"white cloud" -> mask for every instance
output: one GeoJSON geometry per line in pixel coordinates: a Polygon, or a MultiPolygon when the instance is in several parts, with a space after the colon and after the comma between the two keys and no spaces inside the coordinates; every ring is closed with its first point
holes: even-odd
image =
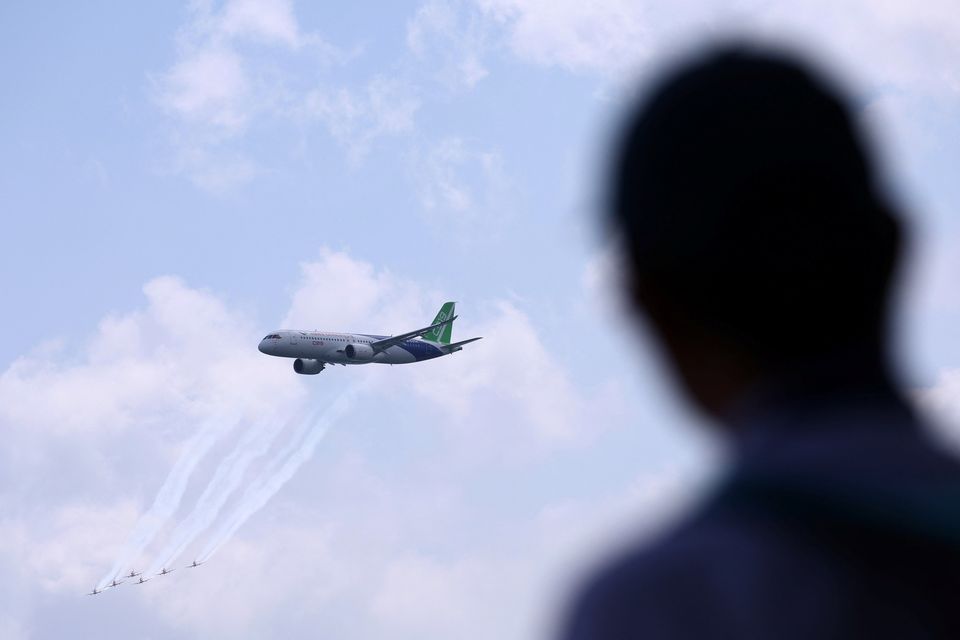
{"type": "Polygon", "coordinates": [[[414,371],[410,377],[418,393],[426,400],[436,404],[446,418],[441,422],[454,432],[450,434],[467,440],[466,446],[496,457],[519,460],[557,446],[569,446],[602,429],[604,411],[598,397],[592,398],[598,402],[588,402],[583,390],[576,387],[562,366],[543,343],[531,319],[514,305],[507,302],[496,302],[484,319],[473,319],[468,315],[458,325],[456,339],[483,336],[485,340],[468,346],[466,351],[451,358],[470,357],[470,368],[464,369],[451,362],[438,361],[436,367],[414,371]],[[482,434],[473,431],[481,415],[484,426],[482,434]],[[511,442],[509,447],[503,448],[503,442],[511,442]]]}
{"type": "MultiPolygon", "coordinates": [[[[523,638],[546,626],[573,570],[569,558],[579,545],[607,540],[598,532],[614,522],[635,523],[657,491],[628,492],[629,498],[559,500],[533,488],[552,486],[547,468],[553,452],[591,446],[623,402],[601,383],[579,388],[543,339],[535,321],[514,302],[462,302],[454,339],[483,335],[485,339],[450,357],[409,367],[384,369],[380,385],[363,399],[316,459],[210,560],[216,571],[185,572],[99,597],[118,625],[128,619],[160,630],[209,637],[266,637],[321,627],[331,635],[376,638],[471,637],[523,638]],[[506,495],[493,487],[514,476],[506,495]],[[405,424],[418,432],[412,441],[404,435],[405,424]],[[235,612],[229,616],[210,616],[216,610],[235,612]]],[[[195,433],[202,418],[239,407],[258,416],[304,400],[305,385],[283,360],[266,358],[254,348],[263,331],[213,293],[192,288],[176,278],[162,277],[147,283],[143,308],[105,317],[92,337],[78,350],[54,344],[19,359],[0,376],[0,422],[8,442],[3,469],[19,476],[62,480],[64,485],[39,491],[22,484],[0,494],[0,535],[7,543],[0,556],[27,596],[15,609],[0,610],[0,623],[19,633],[34,619],[42,632],[41,602],[78,598],[110,566],[125,535],[146,505],[185,440],[195,433]],[[13,451],[38,451],[41,457],[14,460],[13,451]]],[[[341,252],[323,250],[316,261],[303,263],[283,325],[397,331],[426,324],[445,297],[420,283],[341,252]]],[[[329,388],[367,371],[337,368],[307,382],[329,388]]],[[[641,487],[672,486],[671,473],[662,469],[639,473],[641,487]]]]}
{"type": "Polygon", "coordinates": [[[528,0],[474,0],[479,8],[506,28],[508,41],[517,57],[533,63],[579,71],[607,73],[627,71],[632,65],[677,50],[676,42],[685,47],[728,33],[762,36],[775,40],[793,40],[819,54],[835,56],[833,62],[853,66],[856,72],[872,82],[939,92],[956,91],[958,75],[953,63],[960,45],[960,20],[953,1],[940,0],[919,5],[905,0],[837,2],[822,0],[801,3],[782,0],[767,2],[752,0],[731,3],[714,0],[685,0],[664,5],[648,1],[606,0],[591,2],[528,0]]]}
{"type": "Polygon", "coordinates": [[[445,86],[452,89],[472,89],[489,74],[483,59],[487,47],[485,26],[472,11],[462,9],[464,6],[431,0],[422,5],[407,23],[407,46],[421,62],[435,65],[435,77],[445,86]]]}
{"type": "Polygon", "coordinates": [[[207,1],[193,5],[190,20],[180,33],[178,40],[179,56],[173,67],[157,80],[157,98],[160,105],[193,124],[207,125],[220,135],[230,136],[239,134],[269,98],[261,95],[264,89],[251,75],[251,67],[255,67],[253,60],[243,51],[243,43],[248,40],[294,50],[306,42],[326,47],[314,34],[305,39],[301,34],[290,3],[283,0],[229,0],[220,11],[215,11],[207,1]]]}
{"type": "Polygon", "coordinates": [[[5,542],[4,553],[20,557],[24,574],[20,578],[38,586],[47,593],[62,593],[76,595],[91,587],[90,572],[101,572],[103,566],[110,563],[114,547],[104,542],[111,540],[116,529],[130,526],[136,515],[136,505],[129,501],[107,506],[75,504],[64,505],[37,517],[42,521],[29,526],[24,522],[11,518],[0,520],[0,533],[5,542]]]}
{"type": "MultiPolygon", "coordinates": [[[[667,4],[646,1],[602,0],[591,2],[528,0],[474,0],[477,7],[503,30],[503,37],[516,57],[531,64],[597,75],[616,86],[629,86],[634,77],[686,50],[731,36],[743,36],[798,49],[852,86],[855,100],[864,106],[864,119],[882,139],[884,154],[894,176],[906,174],[915,183],[937,168],[928,163],[931,147],[937,147],[941,163],[952,161],[954,152],[943,144],[943,131],[953,129],[960,92],[960,73],[955,62],[960,56],[960,15],[953,0],[938,0],[921,4],[904,0],[834,2],[822,0],[808,2],[745,0],[731,3],[718,0],[681,0],[667,4]]],[[[910,181],[897,179],[898,191],[910,193],[910,181]]]]}
{"type": "Polygon", "coordinates": [[[280,44],[293,48],[300,46],[304,40],[293,11],[291,0],[233,0],[225,6],[216,28],[227,37],[244,37],[264,42],[280,44]]]}
{"type": "Polygon", "coordinates": [[[150,479],[175,457],[180,446],[204,420],[237,412],[253,417],[267,415],[284,404],[295,407],[304,399],[300,380],[291,379],[287,367],[265,366],[254,346],[263,335],[251,322],[209,293],[190,288],[176,278],[160,277],[145,284],[146,306],[139,310],[105,317],[90,340],[79,348],[47,347],[16,359],[0,376],[0,422],[8,445],[0,453],[0,473],[9,480],[23,476],[47,478],[45,486],[62,494],[57,501],[82,500],[93,494],[113,495],[116,479],[139,468],[151,470],[150,479]],[[130,447],[125,457],[116,461],[109,452],[115,447],[130,447]]]}
{"type": "Polygon", "coordinates": [[[574,71],[606,72],[619,69],[649,54],[651,47],[651,26],[648,22],[644,4],[627,0],[607,0],[599,2],[580,2],[574,0],[477,0],[478,7],[507,28],[509,45],[517,56],[532,63],[550,66],[556,65],[574,71]]]}
{"type": "Polygon", "coordinates": [[[207,144],[185,141],[178,151],[175,162],[179,171],[187,175],[196,186],[213,194],[224,195],[232,192],[235,188],[248,182],[265,171],[256,164],[254,160],[241,152],[225,148],[216,143],[207,144]]]}
{"type": "Polygon", "coordinates": [[[248,79],[240,57],[236,52],[226,48],[200,50],[177,62],[163,80],[162,104],[182,117],[191,121],[202,121],[229,132],[240,131],[250,118],[246,103],[250,89],[248,79]]]}
{"type": "Polygon", "coordinates": [[[442,300],[435,294],[431,296],[422,286],[394,274],[386,269],[377,269],[371,264],[355,259],[345,252],[322,249],[318,260],[301,264],[301,277],[292,296],[290,308],[283,321],[283,326],[315,328],[349,327],[358,331],[380,331],[393,327],[400,331],[427,323],[433,316],[425,317],[435,311],[426,300],[432,296],[438,309],[442,300]]]}
{"type": "Polygon", "coordinates": [[[405,554],[391,560],[371,601],[371,611],[382,627],[395,629],[399,637],[421,638],[426,637],[446,638],[461,637],[480,619],[489,619],[499,614],[506,619],[512,618],[496,604],[500,585],[514,577],[512,571],[504,571],[505,567],[498,567],[478,558],[467,558],[445,563],[421,554],[405,554]]]}
{"type": "MultiPolygon", "coordinates": [[[[412,367],[399,384],[407,384],[447,419],[441,421],[449,436],[461,439],[465,450],[473,447],[499,458],[498,448],[504,437],[513,442],[506,456],[520,458],[558,446],[568,446],[596,432],[598,421],[587,418],[590,411],[595,418],[604,416],[603,402],[610,399],[602,388],[590,403],[542,341],[532,319],[512,303],[498,301],[482,306],[472,303],[467,311],[461,303],[454,341],[480,335],[485,340],[469,345],[463,353],[436,361],[430,366],[412,367]],[[481,433],[468,432],[482,415],[486,425],[481,433]],[[470,358],[468,369],[454,359],[470,358]]],[[[427,324],[446,297],[389,272],[350,257],[347,253],[325,250],[318,261],[305,263],[284,326],[320,327],[351,327],[363,331],[412,329],[427,324]]]]}
{"type": "Polygon", "coordinates": [[[474,196],[465,182],[466,178],[462,174],[462,166],[472,160],[482,161],[483,155],[474,156],[466,150],[463,140],[459,138],[447,138],[436,144],[428,153],[424,163],[425,174],[421,190],[421,203],[428,210],[441,209],[459,213],[469,210],[474,204],[474,196]]]}
{"type": "Polygon", "coordinates": [[[295,616],[300,624],[316,624],[322,621],[315,612],[324,612],[332,594],[342,587],[338,573],[343,568],[336,562],[337,550],[331,546],[330,533],[318,518],[310,522],[293,525],[281,522],[252,539],[236,539],[215,558],[216,571],[195,571],[188,579],[154,584],[143,595],[162,620],[183,632],[195,637],[253,638],[276,637],[286,618],[295,616]],[[231,615],[211,615],[211,611],[229,611],[231,615]]]}
{"type": "Polygon", "coordinates": [[[0,614],[0,636],[8,640],[27,640],[32,637],[24,624],[11,616],[0,614]]]}
{"type": "Polygon", "coordinates": [[[418,191],[422,208],[429,219],[446,225],[452,223],[469,228],[475,228],[479,225],[491,229],[496,228],[509,214],[517,192],[505,169],[502,155],[496,150],[480,149],[462,138],[451,136],[442,139],[415,154],[411,167],[414,183],[418,191]]]}
{"type": "MultiPolygon", "coordinates": [[[[263,162],[244,149],[247,134],[261,123],[276,121],[302,125],[322,124],[355,165],[363,161],[377,139],[411,132],[421,102],[416,84],[398,73],[379,73],[360,86],[342,86],[316,79],[316,70],[347,62],[354,54],[337,49],[315,33],[305,32],[298,23],[291,2],[284,0],[230,0],[218,9],[209,2],[196,3],[177,39],[178,58],[171,68],[152,79],[157,104],[170,115],[174,128],[171,141],[174,152],[173,171],[187,175],[198,187],[216,194],[225,194],[267,171],[263,162]]],[[[463,67],[476,76],[480,71],[463,67]]]]}
{"type": "Polygon", "coordinates": [[[413,129],[415,116],[420,106],[420,101],[413,86],[401,79],[376,76],[360,90],[319,88],[310,91],[296,110],[299,115],[308,120],[317,120],[324,123],[330,133],[347,151],[351,162],[358,163],[364,159],[376,139],[385,136],[406,133],[413,129]]]}
{"type": "Polygon", "coordinates": [[[313,33],[305,33],[300,27],[289,0],[229,0],[217,8],[210,2],[196,2],[191,5],[190,17],[177,36],[177,59],[169,69],[152,78],[155,101],[170,115],[174,126],[171,143],[174,150],[174,171],[185,174],[200,188],[219,194],[228,192],[264,171],[249,154],[241,150],[242,137],[260,120],[272,117],[285,117],[300,98],[288,85],[298,85],[297,75],[290,70],[290,56],[296,56],[313,69],[344,58],[344,54],[313,33]]]}

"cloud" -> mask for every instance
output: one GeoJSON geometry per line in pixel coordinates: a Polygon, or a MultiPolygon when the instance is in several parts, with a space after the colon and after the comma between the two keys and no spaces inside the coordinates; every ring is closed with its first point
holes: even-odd
{"type": "Polygon", "coordinates": [[[607,74],[628,71],[638,63],[676,51],[676,41],[687,47],[729,33],[765,37],[778,42],[793,41],[855,67],[855,71],[876,84],[957,93],[957,72],[952,64],[960,44],[960,21],[952,1],[942,0],[926,3],[921,7],[903,0],[880,3],[864,0],[839,4],[823,0],[801,3],[784,0],[728,3],[711,0],[681,0],[668,6],[646,1],[608,0],[586,3],[572,1],[550,2],[543,0],[474,0],[482,12],[503,26],[512,51],[524,61],[545,66],[558,66],[573,71],[607,74]]]}
{"type": "MultiPolygon", "coordinates": [[[[951,0],[937,0],[921,5],[903,0],[878,3],[868,0],[839,3],[823,0],[804,2],[754,0],[732,3],[715,0],[681,0],[667,4],[646,1],[602,0],[595,2],[528,0],[475,0],[475,6],[501,30],[500,39],[517,59],[536,66],[561,68],[574,73],[594,75],[618,92],[633,85],[633,81],[679,53],[733,36],[796,48],[848,84],[865,122],[883,142],[882,152],[900,194],[913,195],[910,184],[927,182],[945,166],[954,164],[956,153],[942,133],[956,129],[954,114],[960,101],[960,73],[955,62],[960,56],[960,14],[951,0]]],[[[938,209],[949,209],[948,203],[939,202],[938,209]]]]}
{"type": "MultiPolygon", "coordinates": [[[[478,558],[462,559],[452,562],[442,562],[428,556],[416,554],[407,554],[393,559],[387,566],[370,603],[371,612],[382,627],[396,629],[400,637],[456,637],[475,624],[479,616],[489,619],[498,615],[495,604],[498,587],[507,576],[502,571],[504,567],[495,567],[478,558]],[[427,602],[431,603],[429,607],[422,606],[427,602]]],[[[500,615],[511,618],[501,611],[500,615]]]]}
{"type": "Polygon", "coordinates": [[[489,74],[483,59],[488,47],[486,42],[488,29],[476,13],[462,4],[453,4],[431,0],[423,4],[407,23],[407,46],[420,62],[436,64],[434,72],[436,79],[449,89],[472,89],[489,74]]]}
{"type": "MultiPolygon", "coordinates": [[[[453,438],[465,437],[464,450],[474,447],[496,457],[502,437],[512,441],[509,455],[522,457],[579,441],[593,431],[588,414],[604,415],[605,389],[592,390],[597,395],[588,402],[583,390],[576,388],[562,365],[543,343],[533,319],[513,303],[500,300],[458,308],[463,317],[455,324],[454,340],[484,335],[483,341],[469,345],[463,353],[438,360],[428,366],[411,367],[397,384],[406,385],[421,397],[423,403],[443,415],[446,433],[453,438]],[[486,425],[481,432],[468,432],[481,416],[486,425]],[[454,360],[467,356],[471,359],[468,369],[454,360]]],[[[320,327],[354,327],[361,332],[389,328],[399,331],[426,325],[444,300],[450,298],[383,269],[378,269],[343,252],[324,250],[319,260],[301,264],[301,276],[283,326],[320,327]]]]}
{"type": "Polygon", "coordinates": [[[90,573],[99,571],[111,561],[112,545],[105,545],[103,541],[112,539],[112,529],[127,527],[135,519],[136,505],[128,500],[108,505],[66,504],[40,516],[40,522],[34,522],[32,527],[21,521],[6,519],[0,522],[0,531],[7,547],[3,552],[22,556],[24,574],[20,578],[39,587],[47,593],[64,593],[76,595],[91,587],[90,573]]]}
{"type": "MultiPolygon", "coordinates": [[[[261,42],[279,44],[292,48],[300,47],[304,42],[304,36],[301,32],[293,11],[291,0],[234,0],[227,3],[219,20],[215,20],[215,28],[226,37],[254,39],[261,42]]],[[[309,35],[308,40],[316,37],[309,35]]],[[[209,8],[205,13],[209,16],[209,8]]]]}
{"type": "Polygon", "coordinates": [[[360,90],[321,88],[311,90],[296,111],[302,119],[320,121],[326,126],[331,136],[347,150],[350,161],[356,165],[365,158],[375,140],[384,136],[406,133],[413,129],[415,116],[421,104],[415,89],[412,85],[399,79],[376,76],[360,90]]]}
{"type": "MultiPolygon", "coordinates": [[[[99,599],[117,625],[144,624],[164,633],[249,638],[298,633],[306,625],[332,635],[372,638],[446,637],[459,628],[462,637],[528,637],[547,622],[571,569],[569,551],[612,522],[635,523],[646,507],[627,498],[566,497],[555,485],[556,454],[594,446],[598,438],[625,421],[616,415],[624,399],[601,382],[578,386],[519,301],[463,301],[454,339],[485,336],[459,354],[410,367],[380,368],[379,384],[357,400],[309,461],[283,472],[284,487],[211,560],[217,571],[184,571],[142,587],[124,587],[99,599]],[[213,610],[234,611],[230,616],[210,616],[213,610]]],[[[195,288],[172,276],[148,281],[140,308],[106,316],[89,339],[75,347],[53,344],[19,358],[0,377],[0,422],[8,442],[0,466],[13,477],[43,479],[43,483],[6,482],[0,501],[1,566],[8,567],[24,599],[0,612],[12,630],[45,633],[58,618],[44,619],[44,603],[74,602],[113,563],[124,539],[188,441],[196,436],[204,418],[238,411],[265,417],[305,401],[305,384],[283,360],[264,357],[253,348],[264,330],[214,293],[195,288]]],[[[400,330],[426,325],[446,296],[418,281],[340,251],[324,249],[316,259],[302,264],[283,325],[364,330],[400,330]]],[[[319,407],[328,405],[332,390],[374,369],[336,368],[308,381],[319,407]]],[[[669,468],[637,472],[642,486],[671,484],[669,468]]],[[[201,493],[202,483],[185,493],[187,504],[201,493]]],[[[215,473],[197,468],[196,480],[215,473]]],[[[171,528],[159,530],[159,547],[171,528]]]]}
{"type": "Polygon", "coordinates": [[[133,311],[107,315],[88,339],[76,345],[52,342],[16,359],[0,375],[0,426],[6,442],[0,453],[0,535],[6,543],[0,553],[0,565],[13,567],[6,572],[23,589],[23,620],[52,593],[74,599],[91,587],[120,551],[121,542],[183,446],[206,421],[238,413],[252,419],[301,404],[304,389],[288,368],[267,366],[255,347],[262,334],[252,321],[210,292],[192,288],[176,277],[156,277],[143,286],[145,304],[133,311]]]}
{"type": "Polygon", "coordinates": [[[621,69],[635,60],[648,56],[651,48],[651,31],[644,4],[625,0],[607,0],[587,3],[574,0],[477,0],[477,4],[484,13],[507,29],[507,39],[511,49],[519,58],[538,65],[555,66],[578,72],[608,72],[621,69]]]}
{"type": "Polygon", "coordinates": [[[250,83],[240,57],[236,52],[226,48],[199,50],[176,63],[163,80],[163,90],[160,100],[163,105],[185,119],[195,122],[202,121],[228,133],[237,133],[244,127],[251,116],[246,103],[249,98],[250,83]]]}
{"type": "Polygon", "coordinates": [[[32,636],[23,624],[12,617],[6,615],[0,614],[0,636],[8,640],[26,640],[32,636]]]}
{"type": "Polygon", "coordinates": [[[253,42],[293,51],[308,44],[319,50],[333,50],[315,35],[302,35],[290,2],[283,0],[230,0],[217,12],[209,1],[192,4],[191,18],[178,35],[178,59],[170,69],[156,79],[157,99],[161,106],[192,124],[205,125],[226,138],[239,134],[271,98],[262,94],[273,87],[266,86],[252,73],[257,67],[253,58],[247,53],[244,44],[253,42]]]}
{"type": "Polygon", "coordinates": [[[420,203],[428,220],[446,225],[453,223],[462,229],[482,227],[492,230],[498,228],[514,207],[518,190],[507,174],[501,153],[493,149],[478,149],[476,144],[455,136],[448,136],[415,153],[411,165],[412,177],[419,195],[420,203]]]}
{"type": "Polygon", "coordinates": [[[350,327],[360,332],[382,330],[390,327],[415,328],[429,322],[435,311],[428,302],[431,298],[439,309],[441,296],[410,280],[399,276],[385,268],[378,268],[367,262],[353,258],[349,253],[323,248],[317,260],[304,262],[300,264],[301,273],[291,298],[291,304],[282,324],[289,327],[320,328],[350,327]]]}
{"type": "Polygon", "coordinates": [[[152,78],[154,98],[171,120],[172,171],[186,175],[196,186],[215,194],[226,194],[268,171],[263,160],[250,153],[246,141],[253,132],[273,122],[305,128],[320,124],[346,152],[350,162],[356,166],[364,160],[378,139],[412,132],[421,101],[416,81],[395,70],[376,74],[359,85],[343,85],[317,78],[317,73],[348,62],[357,54],[334,47],[316,33],[304,31],[298,23],[291,2],[280,0],[229,0],[218,9],[210,2],[195,3],[177,38],[177,59],[170,68],[152,78]]]}
{"type": "Polygon", "coordinates": [[[251,158],[241,152],[228,149],[213,141],[207,144],[197,141],[184,140],[177,152],[174,162],[178,172],[185,173],[194,185],[212,194],[226,195],[266,171],[251,158]]]}
{"type": "Polygon", "coordinates": [[[176,39],[177,59],[168,70],[151,77],[154,100],[170,117],[172,126],[171,145],[174,152],[173,171],[187,175],[198,187],[217,194],[225,194],[265,171],[241,146],[245,133],[261,120],[285,116],[297,101],[297,77],[290,60],[299,60],[323,67],[343,59],[345,54],[329,44],[317,34],[304,32],[299,25],[290,2],[286,0],[229,0],[218,8],[206,1],[192,3],[188,20],[181,28],[176,39]]]}
{"type": "Polygon", "coordinates": [[[0,473],[10,481],[19,475],[47,478],[43,487],[62,491],[64,500],[114,493],[110,488],[115,479],[153,461],[164,466],[201,421],[237,411],[248,416],[268,415],[277,402],[299,403],[304,391],[298,380],[291,380],[286,368],[263,367],[261,356],[252,348],[263,335],[251,321],[208,292],[194,289],[174,277],[159,277],[144,285],[145,307],[128,313],[106,316],[89,340],[71,348],[60,343],[17,358],[0,376],[0,420],[9,446],[0,451],[0,473]],[[112,446],[136,448],[136,455],[112,462],[103,458],[112,446]]]}
{"type": "Polygon", "coordinates": [[[452,430],[451,435],[468,441],[465,447],[499,458],[521,459],[557,446],[569,446],[589,435],[600,421],[589,420],[588,416],[594,409],[602,416],[602,407],[590,403],[542,341],[531,319],[512,303],[500,301],[493,304],[483,319],[471,319],[469,315],[457,323],[455,339],[483,336],[485,341],[469,345],[470,368],[465,370],[451,362],[438,362],[432,371],[410,372],[414,387],[424,401],[434,403],[446,418],[440,422],[452,430]],[[472,431],[482,415],[483,432],[472,431]],[[510,442],[508,449],[502,446],[504,442],[510,442]]]}

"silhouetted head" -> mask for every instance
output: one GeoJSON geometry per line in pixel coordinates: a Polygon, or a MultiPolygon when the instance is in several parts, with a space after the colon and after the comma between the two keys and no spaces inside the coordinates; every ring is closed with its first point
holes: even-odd
{"type": "Polygon", "coordinates": [[[899,248],[899,228],[876,186],[873,167],[847,105],[827,82],[784,53],[739,46],[710,51],[669,72],[636,110],[624,133],[613,171],[611,214],[625,241],[634,298],[648,316],[688,389],[705,410],[718,416],[746,385],[798,362],[856,346],[882,354],[885,340],[888,291],[899,248]]]}

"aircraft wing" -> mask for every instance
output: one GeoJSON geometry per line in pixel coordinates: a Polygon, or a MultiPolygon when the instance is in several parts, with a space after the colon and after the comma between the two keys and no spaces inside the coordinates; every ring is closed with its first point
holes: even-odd
{"type": "Polygon", "coordinates": [[[401,343],[406,340],[421,336],[439,327],[452,323],[458,316],[454,316],[448,319],[420,329],[406,333],[372,342],[370,345],[374,352],[379,352],[401,343]]]}

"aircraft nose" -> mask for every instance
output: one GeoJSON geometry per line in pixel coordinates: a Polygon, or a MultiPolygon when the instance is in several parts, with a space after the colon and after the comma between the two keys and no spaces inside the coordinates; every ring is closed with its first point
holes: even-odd
{"type": "Polygon", "coordinates": [[[261,340],[261,341],[258,346],[258,350],[262,353],[267,354],[266,345],[266,340],[261,340]]]}

